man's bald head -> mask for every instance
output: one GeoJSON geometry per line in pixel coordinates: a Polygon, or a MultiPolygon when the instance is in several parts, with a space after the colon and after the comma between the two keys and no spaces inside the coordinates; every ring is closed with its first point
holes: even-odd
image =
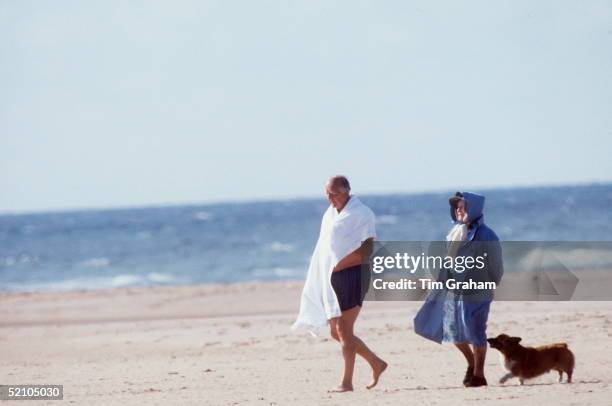
{"type": "Polygon", "coordinates": [[[350,189],[350,184],[348,180],[345,176],[337,175],[330,178],[327,183],[327,187],[335,192],[342,193],[349,193],[351,188],[350,189]]]}
{"type": "Polygon", "coordinates": [[[340,211],[345,206],[348,201],[350,197],[350,184],[348,180],[345,176],[338,175],[330,178],[327,183],[325,189],[328,200],[333,207],[340,211]]]}

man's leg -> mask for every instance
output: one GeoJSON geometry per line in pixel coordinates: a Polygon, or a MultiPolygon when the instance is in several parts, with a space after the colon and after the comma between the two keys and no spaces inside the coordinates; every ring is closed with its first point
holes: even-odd
{"type": "Polygon", "coordinates": [[[371,389],[376,385],[379,377],[387,367],[386,363],[372,352],[360,338],[354,335],[354,324],[361,309],[360,305],[341,313],[341,317],[330,320],[332,337],[341,343],[345,362],[344,374],[342,383],[335,391],[343,391],[352,390],[352,378],[354,367],[355,355],[356,353],[363,357],[369,364],[373,371],[373,382],[366,388],[371,389]]]}
{"type": "Polygon", "coordinates": [[[342,312],[341,316],[335,319],[336,333],[341,346],[344,360],[344,372],[342,382],[338,387],[332,390],[332,392],[344,392],[353,390],[352,379],[354,368],[356,349],[356,345],[353,333],[353,326],[360,309],[359,307],[356,307],[342,312]]]}
{"type": "MultiPolygon", "coordinates": [[[[373,370],[380,369],[384,366],[386,369],[386,363],[368,348],[366,344],[357,336],[353,335],[355,341],[355,345],[356,353],[359,355],[371,366],[373,370]]],[[[340,337],[338,331],[337,321],[340,318],[330,319],[330,332],[333,339],[340,342],[340,337]]]]}

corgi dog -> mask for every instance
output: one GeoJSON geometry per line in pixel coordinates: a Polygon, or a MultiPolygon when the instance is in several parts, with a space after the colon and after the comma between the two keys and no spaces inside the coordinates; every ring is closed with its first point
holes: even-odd
{"type": "Polygon", "coordinates": [[[520,344],[522,338],[518,337],[512,337],[505,334],[501,334],[494,338],[488,338],[487,340],[491,347],[500,351],[503,356],[503,363],[508,373],[501,378],[499,382],[503,384],[509,379],[517,376],[521,385],[523,385],[525,379],[531,379],[548,372],[555,369],[559,374],[559,382],[562,382],[562,376],[565,371],[567,378],[567,383],[571,382],[575,361],[574,355],[565,342],[536,347],[525,347],[520,344]]]}

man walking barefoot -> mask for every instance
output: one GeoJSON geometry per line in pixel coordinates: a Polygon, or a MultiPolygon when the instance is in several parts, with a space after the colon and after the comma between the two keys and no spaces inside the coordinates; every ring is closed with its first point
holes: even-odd
{"type": "Polygon", "coordinates": [[[366,388],[371,389],[377,385],[380,376],[387,367],[387,363],[371,351],[361,339],[354,334],[354,325],[360,312],[369,282],[369,271],[362,273],[362,266],[367,260],[375,234],[375,218],[373,212],[356,197],[350,194],[350,183],[344,175],[331,177],[324,188],[330,205],[323,217],[319,239],[315,248],[302,294],[300,312],[293,328],[304,326],[314,330],[329,323],[331,336],[340,343],[344,360],[344,371],[341,384],[330,392],[344,392],[354,390],[352,381],[356,354],[362,356],[372,368],[372,381],[366,388]]]}

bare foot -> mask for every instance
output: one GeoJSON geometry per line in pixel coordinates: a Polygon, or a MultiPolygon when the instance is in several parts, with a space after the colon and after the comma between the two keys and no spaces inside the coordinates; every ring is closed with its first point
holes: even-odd
{"type": "Polygon", "coordinates": [[[365,388],[370,389],[374,388],[377,385],[379,378],[383,372],[387,369],[388,365],[387,363],[382,360],[381,359],[377,366],[373,367],[373,381],[365,388]]]}
{"type": "Polygon", "coordinates": [[[328,391],[328,393],[339,393],[353,391],[353,388],[352,384],[342,384],[337,387],[328,391]]]}

